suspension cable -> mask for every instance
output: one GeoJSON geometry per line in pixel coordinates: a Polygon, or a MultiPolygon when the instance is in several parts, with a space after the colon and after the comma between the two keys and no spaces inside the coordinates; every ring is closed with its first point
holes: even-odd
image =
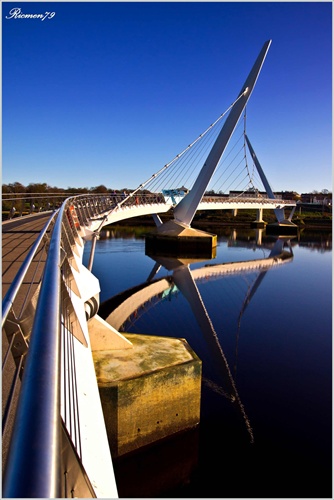
{"type": "Polygon", "coordinates": [[[167,169],[173,164],[181,157],[190,149],[218,123],[244,95],[242,92],[238,97],[211,125],[191,143],[180,153],[173,158],[169,163],[165,164],[162,168],[152,175],[145,181],[141,184],[113,208],[108,212],[111,213],[125,203],[128,199],[132,197],[139,191],[161,174],[161,173],[167,169]]]}

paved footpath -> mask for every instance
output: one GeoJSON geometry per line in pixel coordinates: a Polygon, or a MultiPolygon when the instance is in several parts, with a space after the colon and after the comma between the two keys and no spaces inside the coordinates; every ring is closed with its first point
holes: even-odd
{"type": "MultiPolygon", "coordinates": [[[[17,218],[2,223],[2,301],[30,249],[38,237],[41,231],[52,214],[52,212],[46,212],[44,213],[17,218]]],[[[40,262],[38,266],[36,261],[32,263],[32,269],[29,270],[18,295],[15,301],[15,313],[18,314],[21,308],[24,303],[27,292],[32,293],[36,287],[44,267],[45,257],[45,252],[39,252],[36,260],[40,262]]],[[[8,397],[11,391],[11,385],[15,366],[14,362],[11,358],[6,366],[6,370],[2,374],[2,410],[3,416],[6,409],[6,405],[8,397]]],[[[9,413],[7,428],[9,432],[3,433],[2,446],[2,471],[4,471],[10,437],[10,431],[12,427],[15,409],[9,413]]],[[[8,347],[8,341],[5,333],[3,329],[2,334],[2,362],[8,347]]],[[[19,383],[13,395],[14,407],[16,406],[19,388],[19,383]]]]}
{"type": "Polygon", "coordinates": [[[52,214],[50,211],[45,213],[13,219],[2,223],[2,300],[9,287],[16,275],[30,249],[38,237],[40,232],[52,214]]]}

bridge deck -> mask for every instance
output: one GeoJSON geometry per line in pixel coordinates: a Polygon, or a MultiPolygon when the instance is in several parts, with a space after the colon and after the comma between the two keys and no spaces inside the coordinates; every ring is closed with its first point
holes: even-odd
{"type": "MultiPolygon", "coordinates": [[[[35,242],[45,224],[50,216],[50,212],[46,213],[14,219],[10,221],[6,221],[2,223],[2,300],[32,246],[35,242]]],[[[23,286],[21,293],[23,296],[25,291],[23,286]]]]}
{"type": "MultiPolygon", "coordinates": [[[[26,256],[38,237],[47,220],[50,216],[50,212],[31,216],[10,220],[2,223],[2,301],[26,256]]],[[[11,383],[15,369],[14,361],[10,359],[7,366],[6,376],[2,378],[2,408],[3,414],[11,388],[11,383]]],[[[21,287],[15,302],[18,309],[21,309],[30,285],[29,281],[33,278],[30,274],[26,279],[21,287]]],[[[10,432],[3,436],[2,451],[2,470],[4,470],[8,449],[10,432]]],[[[8,348],[8,342],[6,334],[3,328],[2,333],[2,362],[8,348]]],[[[43,266],[38,266],[38,271],[33,280],[29,293],[33,293],[36,288],[43,266]]],[[[9,413],[8,428],[12,429],[14,413],[9,413]]],[[[14,401],[17,401],[18,389],[14,397],[14,401]]]]}

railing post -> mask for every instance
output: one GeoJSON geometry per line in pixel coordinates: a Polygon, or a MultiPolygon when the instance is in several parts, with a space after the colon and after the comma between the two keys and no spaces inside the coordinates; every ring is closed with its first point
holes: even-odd
{"type": "Polygon", "coordinates": [[[92,242],[90,254],[88,265],[87,267],[90,272],[92,269],[95,252],[96,243],[98,236],[96,232],[95,231],[92,237],[92,242]]]}
{"type": "Polygon", "coordinates": [[[96,244],[96,242],[99,236],[99,234],[102,228],[105,221],[106,221],[108,217],[109,216],[105,215],[99,227],[94,233],[92,237],[92,244],[90,253],[89,262],[87,267],[90,272],[92,269],[95,252],[96,244]]]}

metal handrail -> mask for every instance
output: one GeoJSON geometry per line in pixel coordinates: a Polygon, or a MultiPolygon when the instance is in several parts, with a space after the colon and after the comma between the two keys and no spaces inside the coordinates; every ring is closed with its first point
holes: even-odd
{"type": "MultiPolygon", "coordinates": [[[[95,217],[106,210],[106,205],[100,197],[79,195],[65,200],[58,212],[52,216],[43,229],[27,257],[5,298],[3,305],[4,316],[3,325],[34,256],[51,222],[56,218],[51,236],[33,323],[29,339],[29,346],[24,364],[23,375],[3,482],[3,497],[54,498],[64,495],[64,479],[61,460],[64,431],[61,409],[61,339],[65,329],[70,338],[73,333],[69,319],[68,302],[64,295],[64,284],[62,272],[64,262],[73,257],[71,245],[78,237],[78,229],[70,209],[75,204],[78,212],[89,207],[90,217],[95,217]]],[[[73,453],[80,462],[79,467],[83,472],[80,450],[73,453]]],[[[84,480],[86,484],[86,491],[93,491],[83,471],[84,480]]],[[[70,446],[76,451],[77,443],[75,439],[70,446]]]]}
{"type": "Polygon", "coordinates": [[[225,196],[227,197],[206,195],[202,197],[202,202],[222,203],[234,204],[249,203],[272,204],[283,204],[288,206],[292,206],[296,205],[296,200],[285,200],[278,198],[270,198],[261,196],[257,197],[255,196],[249,197],[251,196],[225,196]]]}
{"type": "MultiPolygon", "coordinates": [[[[89,229],[91,221],[97,232],[102,226],[101,220],[106,221],[105,215],[118,210],[127,209],[137,203],[153,203],[162,202],[162,195],[154,194],[146,195],[137,193],[121,199],[116,195],[78,195],[65,200],[57,213],[53,215],[43,229],[13,285],[7,294],[3,309],[5,316],[7,316],[27,269],[51,221],[55,220],[48,247],[48,251],[41,283],[34,320],[29,338],[29,344],[24,365],[21,387],[4,477],[3,497],[28,498],[58,498],[63,494],[61,455],[63,421],[61,411],[61,376],[62,334],[66,334],[68,339],[73,340],[72,322],[70,317],[74,310],[69,291],[71,286],[69,277],[69,264],[74,261],[73,248],[78,240],[80,228],[89,229]],[[76,211],[77,219],[72,216],[72,205],[76,211]]],[[[80,442],[69,432],[72,447],[81,462],[80,442]]],[[[73,393],[65,396],[75,398],[77,394],[73,393]]]]}
{"type": "Polygon", "coordinates": [[[39,297],[22,381],[22,385],[15,419],[11,445],[5,471],[3,490],[3,497],[26,497],[55,498],[60,496],[61,489],[60,478],[60,440],[61,420],[59,408],[60,402],[60,262],[62,218],[65,208],[65,203],[59,212],[52,235],[39,297]]]}

